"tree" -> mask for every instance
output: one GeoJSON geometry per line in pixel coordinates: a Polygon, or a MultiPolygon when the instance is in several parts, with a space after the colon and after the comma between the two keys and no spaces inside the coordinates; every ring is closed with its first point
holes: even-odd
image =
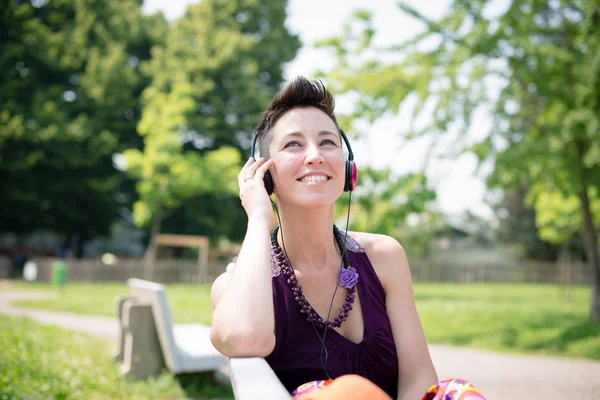
{"type": "Polygon", "coordinates": [[[433,122],[416,129],[414,123],[406,134],[408,138],[429,135],[437,138],[454,130],[460,134],[457,144],[460,151],[472,151],[482,160],[493,160],[495,167],[487,186],[504,189],[528,186],[527,204],[534,207],[541,238],[558,243],[578,232],[583,234],[587,258],[592,270],[591,319],[600,320],[600,258],[598,250],[598,227],[600,223],[600,68],[600,9],[598,0],[555,1],[529,0],[508,2],[505,10],[493,15],[488,0],[454,0],[450,9],[440,20],[433,21],[405,4],[399,5],[406,13],[422,22],[426,29],[407,42],[385,48],[374,48],[372,40],[376,32],[368,12],[358,12],[341,37],[331,39],[322,43],[336,50],[338,64],[330,74],[341,92],[359,91],[361,95],[353,116],[373,119],[387,112],[395,113],[409,99],[417,100],[413,112],[413,122],[424,116],[433,116],[433,122]],[[493,114],[493,125],[483,139],[473,142],[469,133],[475,113],[483,109],[493,114]],[[396,62],[381,62],[383,55],[393,55],[396,62]]]}
{"type": "Polygon", "coordinates": [[[137,0],[99,0],[92,2],[57,0],[49,2],[31,2],[11,0],[0,10],[0,40],[2,44],[0,67],[4,72],[0,77],[0,168],[4,189],[0,201],[0,224],[5,232],[27,233],[43,229],[63,234],[69,242],[71,238],[76,239],[76,254],[80,257],[86,240],[107,233],[122,209],[130,205],[123,174],[113,166],[113,154],[128,147],[141,145],[135,129],[140,113],[139,93],[148,84],[138,65],[150,57],[150,47],[161,41],[168,26],[162,15],[144,16],[141,12],[141,2],[137,0]]]}
{"type": "MultiPolygon", "coordinates": [[[[497,230],[499,240],[506,243],[516,243],[521,246],[527,258],[542,260],[555,261],[562,255],[566,253],[577,259],[582,259],[586,256],[581,233],[577,233],[567,238],[559,244],[550,242],[541,238],[540,230],[536,224],[537,216],[535,208],[526,204],[526,196],[530,189],[523,187],[519,189],[508,188],[504,193],[501,200],[492,204],[499,222],[497,230]]],[[[560,213],[556,217],[566,220],[573,217],[573,213],[566,214],[560,213]]],[[[547,207],[543,205],[542,212],[546,215],[547,207]]],[[[573,220],[577,222],[577,209],[573,220]]]]}
{"type": "MultiPolygon", "coordinates": [[[[244,213],[239,204],[236,175],[241,167],[240,152],[247,152],[254,127],[282,81],[283,64],[293,59],[300,45],[299,39],[284,28],[286,2],[249,0],[205,0],[188,8],[185,14],[170,30],[164,46],[154,48],[152,60],[142,66],[152,78],[152,84],[143,92],[144,112],[137,129],[144,141],[144,150],[132,149],[125,152],[128,173],[138,180],[139,201],[134,205],[135,220],[141,225],[151,224],[151,236],[160,232],[163,220],[182,207],[197,210],[217,209],[216,215],[244,213]],[[197,203],[208,201],[219,202],[211,207],[201,206],[197,203]],[[239,207],[231,209],[232,198],[239,207]]],[[[197,217],[194,230],[186,225],[186,230],[212,237],[214,222],[197,217]]],[[[241,234],[232,229],[240,218],[224,218],[220,231],[231,236],[241,234]]],[[[149,254],[154,252],[150,241],[149,254]]]]}
{"type": "Polygon", "coordinates": [[[240,161],[239,154],[235,149],[228,147],[206,152],[202,155],[196,152],[182,152],[181,130],[185,129],[187,116],[194,107],[189,84],[174,85],[171,92],[167,94],[154,91],[150,88],[144,93],[149,100],[138,129],[144,140],[143,152],[137,149],[130,149],[125,152],[127,172],[138,181],[137,187],[140,199],[134,204],[134,216],[136,224],[142,226],[152,222],[150,247],[152,255],[154,250],[152,239],[160,230],[165,208],[175,209],[180,206],[182,201],[205,192],[235,192],[236,178],[240,161]]]}
{"type": "Polygon", "coordinates": [[[552,261],[556,261],[561,247],[540,239],[539,230],[535,224],[536,216],[535,210],[531,207],[526,206],[525,199],[528,189],[526,188],[519,189],[507,189],[503,194],[502,199],[493,205],[498,221],[498,240],[505,243],[519,243],[526,258],[552,261]]]}

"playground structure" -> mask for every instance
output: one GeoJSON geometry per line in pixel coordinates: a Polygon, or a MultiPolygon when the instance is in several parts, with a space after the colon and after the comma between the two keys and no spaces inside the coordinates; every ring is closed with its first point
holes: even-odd
{"type": "Polygon", "coordinates": [[[160,234],[154,236],[144,258],[144,278],[148,280],[153,280],[155,262],[160,254],[161,247],[171,246],[172,247],[198,248],[198,276],[206,276],[208,267],[208,260],[210,245],[209,239],[204,236],[178,235],[169,234],[160,234]]]}

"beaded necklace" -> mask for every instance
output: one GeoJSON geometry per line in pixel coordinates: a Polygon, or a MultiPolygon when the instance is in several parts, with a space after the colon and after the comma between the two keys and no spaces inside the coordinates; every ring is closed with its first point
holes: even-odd
{"type": "Polygon", "coordinates": [[[284,251],[279,246],[277,240],[278,225],[271,231],[271,253],[277,267],[284,275],[287,286],[291,289],[300,312],[306,315],[306,322],[312,322],[316,327],[332,329],[335,327],[340,327],[347,318],[350,311],[355,300],[358,277],[359,276],[355,269],[350,264],[346,250],[343,236],[334,224],[333,231],[335,239],[342,256],[344,266],[341,270],[338,276],[338,284],[347,289],[346,300],[339,315],[335,317],[332,322],[323,320],[314,310],[304,296],[301,285],[299,285],[294,271],[289,262],[284,251]]]}

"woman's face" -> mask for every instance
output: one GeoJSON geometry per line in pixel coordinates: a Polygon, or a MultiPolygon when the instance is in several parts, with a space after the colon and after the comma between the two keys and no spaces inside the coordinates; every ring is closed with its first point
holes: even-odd
{"type": "Polygon", "coordinates": [[[329,116],[317,108],[311,107],[293,109],[287,112],[277,121],[272,130],[272,138],[269,148],[271,157],[274,163],[270,170],[274,181],[275,192],[281,201],[287,202],[306,207],[328,205],[333,203],[343,192],[345,177],[345,159],[341,144],[341,140],[337,126],[329,116]]]}

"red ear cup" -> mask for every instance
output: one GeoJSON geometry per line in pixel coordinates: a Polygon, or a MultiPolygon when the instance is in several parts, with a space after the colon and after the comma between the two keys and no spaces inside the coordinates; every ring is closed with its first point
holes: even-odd
{"type": "Polygon", "coordinates": [[[344,191],[349,192],[353,191],[355,187],[357,182],[358,174],[356,165],[353,161],[347,160],[345,166],[345,173],[346,175],[345,180],[344,191]]]}
{"type": "Polygon", "coordinates": [[[353,191],[355,188],[357,183],[358,177],[358,172],[357,167],[354,161],[351,161],[352,168],[351,185],[351,190],[353,191]]]}

